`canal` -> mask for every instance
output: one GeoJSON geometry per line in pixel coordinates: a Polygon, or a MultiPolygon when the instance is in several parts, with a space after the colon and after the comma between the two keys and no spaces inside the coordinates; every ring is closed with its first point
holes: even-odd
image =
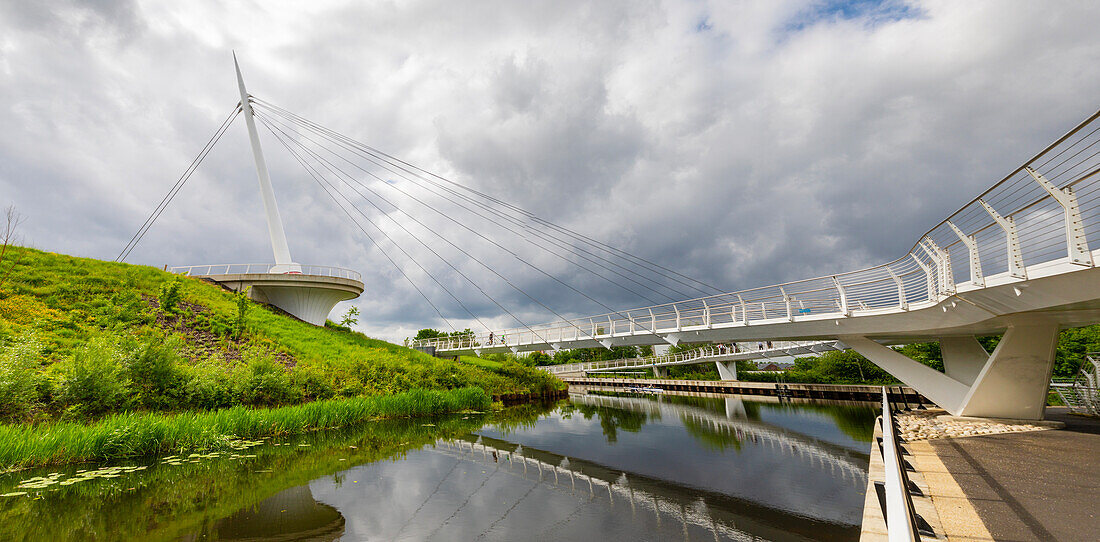
{"type": "Polygon", "coordinates": [[[492,413],[466,413],[432,419],[392,420],[292,439],[239,442],[225,451],[0,474],[0,540],[604,540],[858,540],[875,408],[872,404],[825,402],[803,403],[731,396],[642,395],[581,390],[558,402],[514,407],[492,413]]]}

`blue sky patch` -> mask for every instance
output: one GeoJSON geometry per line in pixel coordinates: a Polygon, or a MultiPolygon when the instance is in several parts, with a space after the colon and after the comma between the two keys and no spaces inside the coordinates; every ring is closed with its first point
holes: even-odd
{"type": "Polygon", "coordinates": [[[920,13],[919,9],[901,0],[824,0],[813,3],[798,13],[786,26],[787,31],[798,31],[812,26],[821,21],[829,21],[862,19],[870,26],[918,17],[920,13]]]}

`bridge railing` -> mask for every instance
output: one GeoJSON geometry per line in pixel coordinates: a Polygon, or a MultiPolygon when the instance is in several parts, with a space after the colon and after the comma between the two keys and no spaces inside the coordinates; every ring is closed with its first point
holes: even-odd
{"type": "Polygon", "coordinates": [[[295,270],[291,272],[287,272],[280,270],[274,270],[277,264],[269,263],[247,263],[243,264],[211,264],[167,267],[166,269],[169,273],[191,276],[215,276],[235,274],[295,274],[344,278],[361,281],[361,274],[355,270],[332,266],[294,264],[295,270]]]}
{"type": "Polygon", "coordinates": [[[775,352],[777,357],[790,350],[800,348],[808,348],[825,344],[831,341],[764,341],[758,342],[723,344],[703,347],[680,353],[614,360],[606,360],[546,366],[538,367],[552,374],[561,374],[591,371],[684,364],[693,360],[755,352],[775,352]]]}
{"type": "Polygon", "coordinates": [[[890,541],[900,541],[919,542],[921,520],[915,511],[910,493],[910,484],[903,461],[902,454],[897,433],[898,429],[889,400],[887,389],[882,387],[882,410],[881,423],[882,439],[880,445],[884,467],[884,481],[876,489],[879,493],[880,503],[890,541]]]}
{"type": "MultiPolygon", "coordinates": [[[[659,335],[721,327],[792,322],[894,312],[932,305],[957,291],[982,288],[991,282],[1026,280],[1029,265],[1062,262],[1085,268],[1094,265],[1088,241],[1100,236],[1100,114],[1096,113],[924,234],[905,255],[889,263],[855,271],[676,302],[493,332],[492,343],[487,330],[468,343],[484,346],[548,346],[569,342],[575,347],[618,336],[659,335]]],[[[454,349],[446,340],[417,340],[417,346],[434,346],[439,350],[454,349]]],[[[943,196],[914,193],[914,198],[930,200],[943,196]]]]}

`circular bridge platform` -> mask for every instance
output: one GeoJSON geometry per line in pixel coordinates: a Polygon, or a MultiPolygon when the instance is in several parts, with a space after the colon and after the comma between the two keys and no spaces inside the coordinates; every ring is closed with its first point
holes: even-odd
{"type": "Polygon", "coordinates": [[[251,299],[276,306],[296,317],[313,325],[322,326],[332,309],[338,302],[357,298],[365,289],[359,273],[352,270],[335,267],[291,264],[279,266],[272,264],[221,264],[211,265],[171,267],[166,270],[173,273],[208,279],[234,291],[248,290],[251,299]]]}

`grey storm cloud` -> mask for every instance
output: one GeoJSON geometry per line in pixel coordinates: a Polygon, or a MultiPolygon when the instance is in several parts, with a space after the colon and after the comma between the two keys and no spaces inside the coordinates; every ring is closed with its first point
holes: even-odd
{"type": "MultiPolygon", "coordinates": [[[[729,291],[862,267],[899,257],[925,231],[1095,109],[1100,89],[1100,6],[1086,3],[899,1],[839,3],[833,2],[324,2],[320,3],[2,2],[0,16],[0,205],[14,204],[28,219],[22,228],[26,243],[41,249],[112,260],[237,101],[230,51],[236,49],[251,93],[365,143],[613,246],[729,291]]],[[[150,265],[271,261],[244,125],[238,120],[127,261],[150,265]]],[[[365,276],[359,328],[375,336],[399,340],[421,327],[445,325],[371,241],[355,228],[275,139],[261,133],[295,260],[355,268],[365,276]]],[[[516,326],[515,322],[446,264],[395,226],[397,220],[527,323],[547,321],[554,315],[419,225],[382,203],[379,211],[360,200],[357,206],[490,326],[516,326]]],[[[393,187],[374,180],[372,188],[560,314],[581,315],[604,309],[391,189],[418,190],[410,182],[379,172],[393,187]]],[[[658,292],[623,289],[455,207],[454,202],[417,192],[439,209],[490,236],[534,266],[616,309],[646,305],[658,292]]],[[[457,326],[479,326],[425,273],[384,240],[381,245],[457,326]]]]}

